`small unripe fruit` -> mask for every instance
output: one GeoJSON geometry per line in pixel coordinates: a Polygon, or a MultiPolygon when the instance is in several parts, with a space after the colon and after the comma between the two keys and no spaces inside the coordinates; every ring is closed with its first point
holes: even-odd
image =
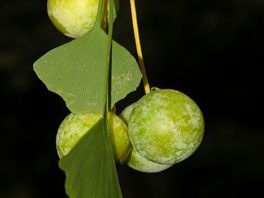
{"type": "Polygon", "coordinates": [[[131,113],[134,108],[137,104],[136,102],[134,103],[133,103],[128,106],[120,113],[119,117],[128,125],[131,113]]]}
{"type": "Polygon", "coordinates": [[[180,162],[188,157],[197,149],[201,142],[204,132],[204,121],[202,113],[196,103],[190,98],[184,94],[178,91],[165,89],[154,91],[142,97],[137,103],[131,114],[128,126],[130,140],[133,146],[138,153],[145,158],[151,161],[162,164],[167,164],[169,165],[180,162]]]}
{"type": "MultiPolygon", "coordinates": [[[[101,114],[85,113],[75,114],[77,113],[71,113],[64,119],[59,128],[57,134],[56,141],[57,151],[60,158],[68,154],[70,151],[85,133],[89,131],[89,129],[97,123],[102,116],[101,114]]],[[[130,146],[130,144],[126,125],[118,116],[111,112],[110,111],[107,115],[108,124],[112,146],[113,151],[116,162],[126,153],[130,146]]]]}
{"type": "MultiPolygon", "coordinates": [[[[169,168],[172,165],[162,164],[156,163],[149,160],[148,160],[140,155],[133,147],[131,152],[130,150],[128,154],[127,152],[127,159],[124,159],[129,167],[135,170],[148,173],[155,173],[160,172],[169,168]]],[[[137,104],[136,102],[128,106],[123,110],[119,116],[127,125],[129,122],[130,116],[132,111],[137,104]]]]}
{"type": "Polygon", "coordinates": [[[155,173],[163,171],[167,169],[173,165],[162,164],[156,163],[149,160],[148,160],[140,155],[135,149],[134,147],[131,152],[127,161],[128,166],[138,171],[144,172],[147,173],[155,173]]]}
{"type": "MultiPolygon", "coordinates": [[[[96,20],[98,9],[99,0],[48,0],[47,4],[47,8],[49,17],[56,28],[61,32],[67,36],[73,38],[78,38],[86,33],[91,30],[96,20]]],[[[114,18],[116,18],[117,13],[119,5],[119,0],[114,0],[114,18]]],[[[109,9],[109,3],[108,5],[108,11],[109,9]]]]}

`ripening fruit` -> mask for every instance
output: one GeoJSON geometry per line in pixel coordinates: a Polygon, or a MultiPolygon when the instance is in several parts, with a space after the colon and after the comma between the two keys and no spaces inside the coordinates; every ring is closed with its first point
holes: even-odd
{"type": "Polygon", "coordinates": [[[161,164],[148,160],[140,155],[135,149],[134,147],[131,152],[127,161],[127,165],[131,168],[135,169],[135,170],[147,173],[155,173],[160,172],[167,169],[173,165],[161,164]]]}
{"type": "Polygon", "coordinates": [[[131,113],[134,108],[137,104],[137,102],[133,103],[128,106],[120,113],[119,117],[128,125],[131,113]]]}
{"type": "MultiPolygon", "coordinates": [[[[148,173],[155,173],[160,172],[167,169],[173,165],[162,164],[156,163],[149,160],[148,160],[140,155],[133,147],[132,150],[128,152],[126,156],[127,159],[123,159],[127,164],[129,167],[135,170],[148,173]]],[[[136,102],[128,106],[123,110],[119,116],[127,125],[129,122],[130,116],[132,111],[137,104],[136,102]]]]}
{"type": "MultiPolygon", "coordinates": [[[[56,145],[58,154],[60,158],[68,154],[69,152],[86,132],[102,118],[102,114],[84,113],[75,114],[77,113],[71,113],[64,119],[59,128],[57,133],[56,140],[56,145]]],[[[108,124],[109,128],[113,151],[116,162],[118,162],[121,157],[126,153],[130,146],[130,143],[128,135],[127,128],[126,124],[115,114],[110,111],[107,115],[108,124]]]]}
{"type": "Polygon", "coordinates": [[[138,101],[131,114],[128,126],[129,135],[132,145],[141,156],[149,160],[157,163],[170,165],[182,161],[188,157],[197,149],[201,142],[204,132],[204,121],[202,113],[196,103],[190,98],[181,92],[174,90],[163,89],[161,90],[153,91],[143,97],[138,101]]]}
{"type": "MultiPolygon", "coordinates": [[[[78,38],[86,33],[91,30],[96,20],[98,9],[99,0],[48,0],[47,5],[47,9],[49,17],[52,22],[57,29],[64,34],[69,37],[74,38],[78,38]]],[[[114,0],[114,19],[116,18],[119,7],[119,0],[114,0]]],[[[109,9],[109,3],[108,5],[108,11],[109,9]]]]}

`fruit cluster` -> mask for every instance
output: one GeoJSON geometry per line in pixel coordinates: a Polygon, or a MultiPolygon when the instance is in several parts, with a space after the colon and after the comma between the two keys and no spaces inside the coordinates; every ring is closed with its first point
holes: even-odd
{"type": "MultiPolygon", "coordinates": [[[[121,163],[125,163],[130,167],[136,170],[144,172],[159,172],[172,166],[173,164],[178,163],[189,157],[198,147],[201,143],[204,132],[204,122],[202,113],[196,103],[190,98],[179,91],[166,89],[155,89],[141,98],[140,100],[130,105],[121,112],[120,117],[110,111],[107,115],[108,123],[115,161],[121,163]]],[[[49,17],[57,29],[67,36],[74,38],[80,37],[91,30],[96,20],[99,0],[48,0],[47,6],[49,17]]],[[[60,126],[57,135],[56,142],[58,154],[60,158],[66,155],[89,129],[97,123],[102,116],[101,114],[86,113],[78,114],[71,113],[65,119],[60,126]]],[[[119,5],[119,0],[114,0],[114,18],[116,18],[119,5]]],[[[109,10],[109,3],[107,7],[109,10]]]]}
{"type": "MultiPolygon", "coordinates": [[[[202,113],[196,103],[190,98],[179,91],[166,89],[160,89],[151,92],[143,97],[138,101],[125,108],[121,113],[119,117],[110,111],[108,114],[108,122],[113,151],[116,162],[125,163],[130,167],[139,171],[152,173],[164,170],[172,166],[173,164],[178,163],[189,157],[198,147],[201,143],[204,132],[204,122],[202,113]]],[[[72,114],[66,117],[59,128],[57,135],[57,148],[59,156],[61,157],[67,154],[84,134],[101,118],[101,114],[72,114]]]]}

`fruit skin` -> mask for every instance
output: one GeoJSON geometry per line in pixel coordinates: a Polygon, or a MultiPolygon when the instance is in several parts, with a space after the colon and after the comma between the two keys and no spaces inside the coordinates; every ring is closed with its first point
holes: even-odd
{"type": "Polygon", "coordinates": [[[111,112],[109,112],[108,115],[108,125],[110,133],[110,137],[111,139],[114,156],[116,161],[120,161],[129,149],[131,145],[130,142],[129,138],[127,125],[115,114],[111,112]]]}
{"type": "MultiPolygon", "coordinates": [[[[99,0],[48,0],[47,5],[48,16],[56,28],[61,32],[67,36],[72,38],[76,38],[80,37],[86,33],[91,30],[96,20],[98,9],[99,0]]],[[[119,7],[119,0],[114,0],[114,19],[116,18],[119,7]]],[[[108,11],[109,9],[109,3],[108,5],[108,11]]]]}
{"type": "Polygon", "coordinates": [[[127,161],[127,165],[135,170],[147,173],[155,173],[163,171],[171,167],[173,165],[162,164],[156,163],[149,160],[148,160],[140,155],[135,149],[136,148],[132,148],[132,150],[127,161]]]}
{"type": "MultiPolygon", "coordinates": [[[[63,121],[60,126],[57,133],[56,140],[56,145],[58,154],[60,158],[68,154],[70,151],[80,139],[93,125],[97,123],[102,116],[101,114],[85,113],[80,113],[78,114],[74,113],[70,113],[63,121]]],[[[130,146],[130,144],[126,125],[118,116],[111,112],[110,111],[107,115],[108,124],[113,151],[116,162],[126,153],[130,146]]]]}
{"type": "MultiPolygon", "coordinates": [[[[123,161],[126,161],[127,165],[131,168],[135,170],[147,173],[155,173],[160,172],[167,169],[173,165],[162,164],[156,163],[148,160],[143,157],[132,147],[127,153],[126,156],[127,159],[123,159],[123,161]]],[[[129,122],[130,117],[131,113],[136,106],[137,106],[137,102],[135,102],[128,106],[123,110],[119,116],[127,125],[129,122]]]]}
{"type": "Polygon", "coordinates": [[[175,90],[164,89],[151,92],[140,99],[137,103],[131,114],[128,126],[130,140],[133,146],[140,155],[151,161],[162,164],[168,164],[168,165],[180,162],[187,158],[197,149],[201,142],[204,132],[204,121],[202,113],[198,106],[191,98],[180,92],[175,90]]]}
{"type": "Polygon", "coordinates": [[[119,117],[128,125],[131,113],[134,108],[137,104],[137,102],[133,103],[128,106],[120,113],[119,117]]]}

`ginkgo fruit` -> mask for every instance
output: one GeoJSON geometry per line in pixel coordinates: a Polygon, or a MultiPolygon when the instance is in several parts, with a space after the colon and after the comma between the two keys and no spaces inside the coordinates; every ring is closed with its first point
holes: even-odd
{"type": "Polygon", "coordinates": [[[188,96],[176,90],[161,89],[159,90],[153,91],[147,94],[140,99],[132,110],[128,124],[128,130],[131,143],[133,147],[141,156],[150,161],[162,164],[171,165],[182,161],[190,156],[199,146],[202,140],[204,132],[204,122],[203,115],[197,104],[188,96]]]}
{"type": "MultiPolygon", "coordinates": [[[[83,35],[92,29],[97,17],[99,0],[48,0],[47,5],[48,16],[56,28],[65,35],[72,38],[77,38],[83,35]]],[[[119,7],[119,0],[114,0],[114,19],[116,18],[119,7]]],[[[109,9],[109,2],[108,4],[108,11],[109,9]]]]}
{"type": "MultiPolygon", "coordinates": [[[[86,113],[70,113],[63,121],[59,127],[56,138],[56,146],[59,157],[61,158],[69,153],[70,151],[77,143],[82,137],[85,134],[102,118],[102,114],[86,113]]],[[[110,111],[107,115],[108,124],[112,146],[114,156],[117,163],[127,151],[130,147],[130,143],[126,124],[115,114],[110,111]]]]}
{"type": "MultiPolygon", "coordinates": [[[[167,169],[173,165],[162,164],[156,163],[149,160],[148,160],[139,154],[135,149],[136,148],[133,148],[128,151],[127,155],[125,155],[125,159],[123,159],[129,167],[133,169],[141,172],[150,173],[155,173],[160,172],[167,169]]],[[[136,105],[137,105],[137,102],[135,102],[128,106],[123,110],[119,116],[127,125],[129,122],[130,117],[131,113],[136,105]]]]}

